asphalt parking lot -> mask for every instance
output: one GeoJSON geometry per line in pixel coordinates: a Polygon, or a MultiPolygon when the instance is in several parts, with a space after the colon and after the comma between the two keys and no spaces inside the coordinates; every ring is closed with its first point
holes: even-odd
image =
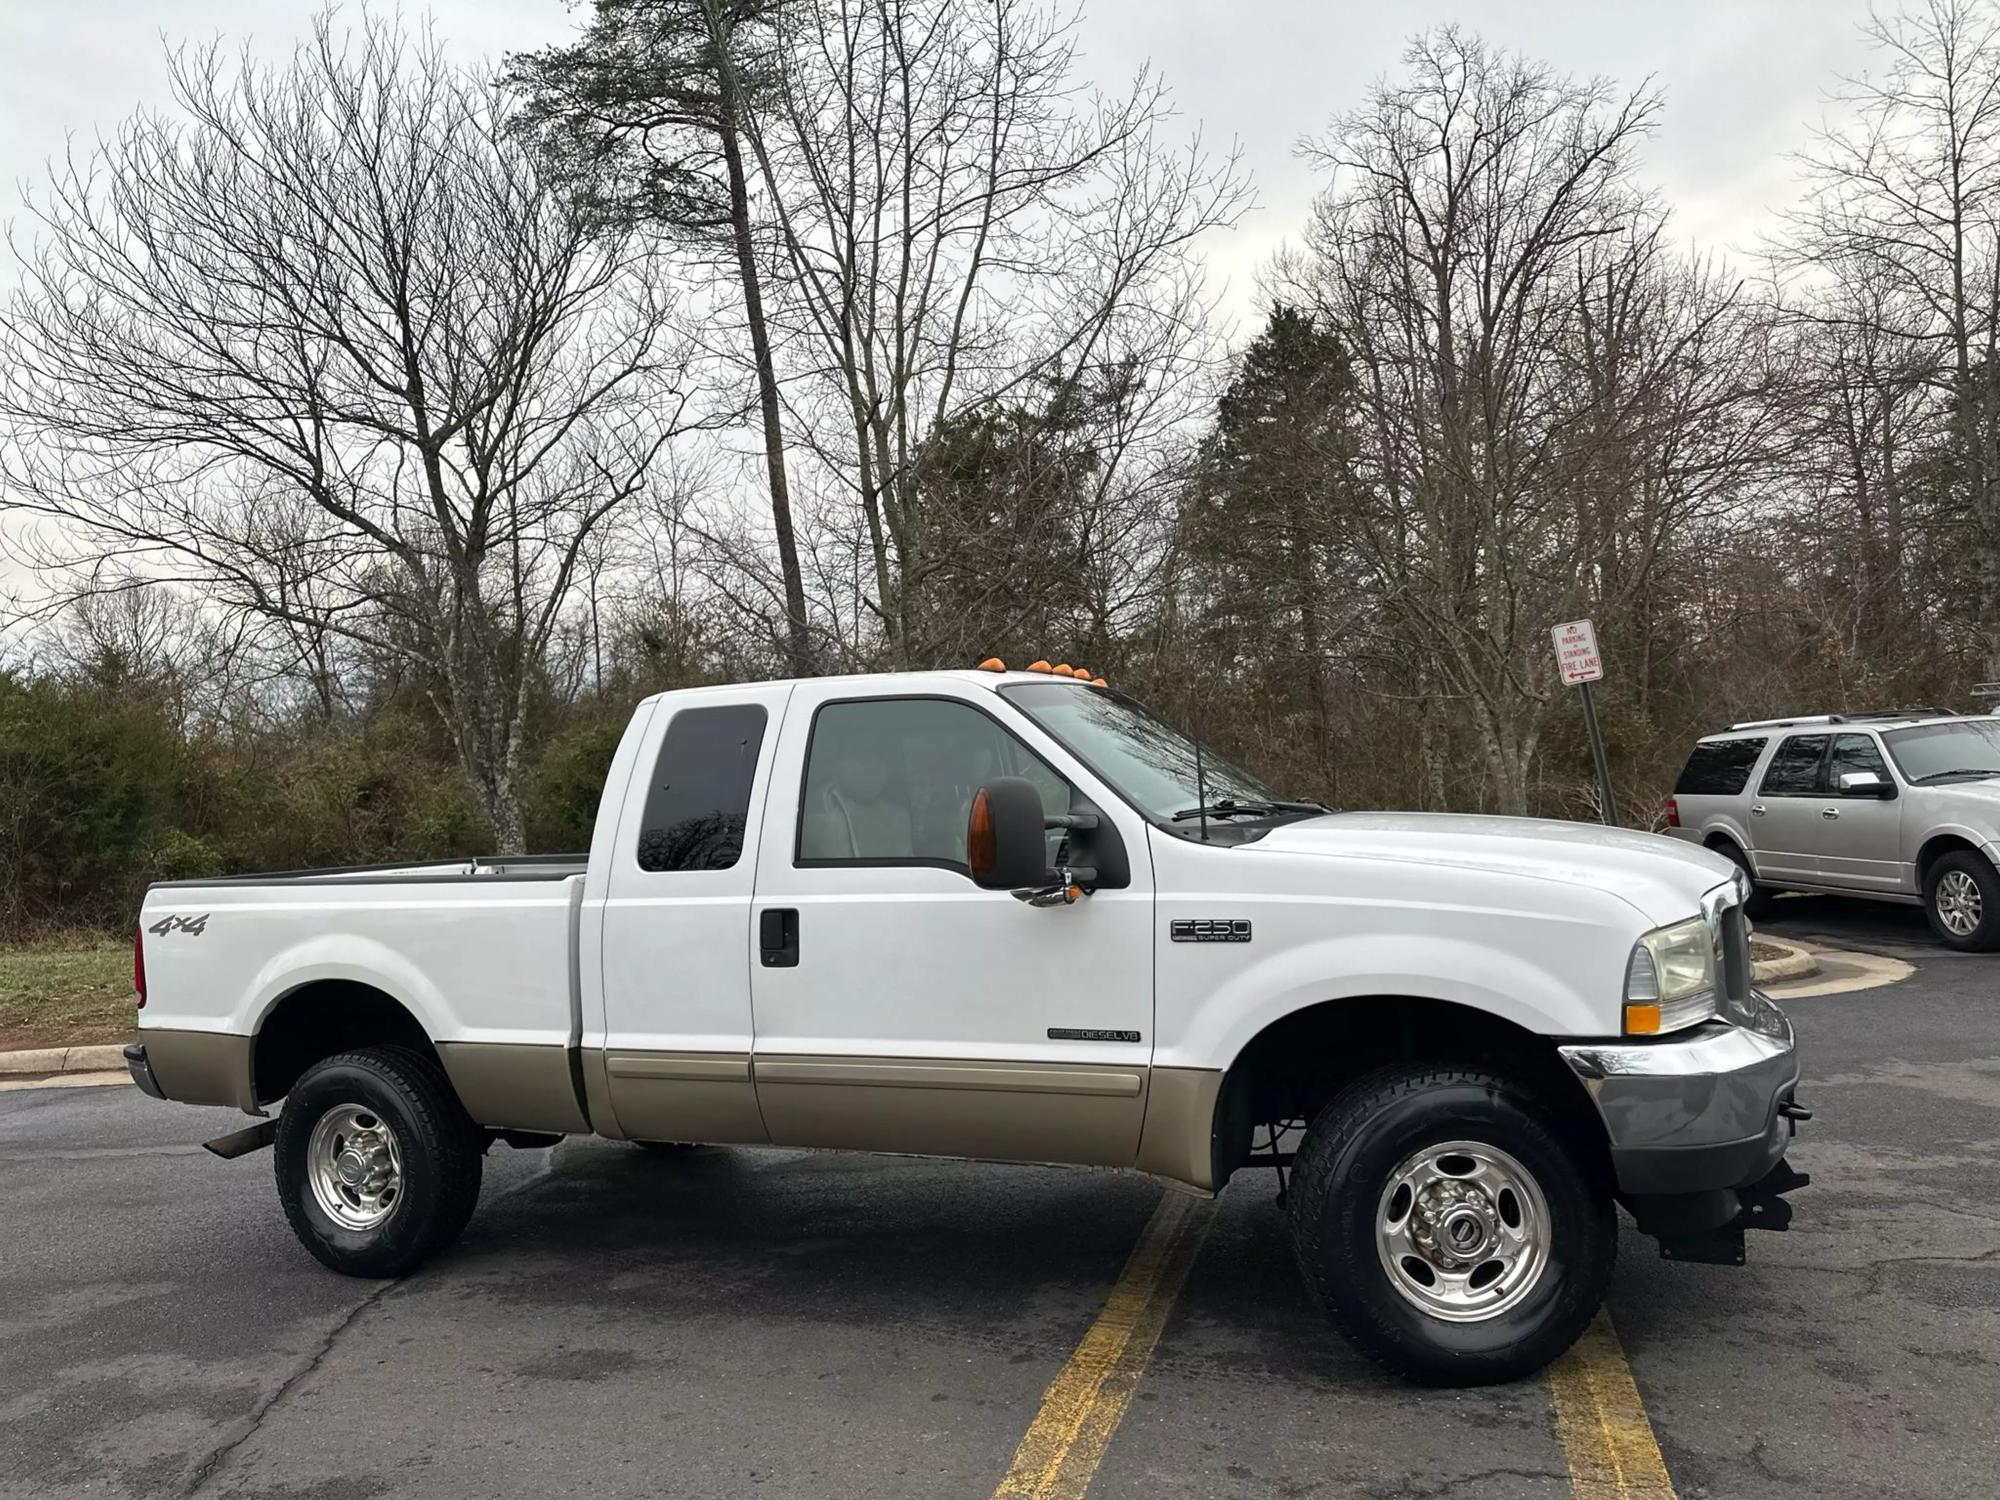
{"type": "MultiPolygon", "coordinates": [[[[593,1140],[542,1153],[493,1152],[481,1208],[458,1252],[399,1284],[356,1283],[321,1270],[291,1239],[270,1186],[268,1155],[223,1164],[197,1147],[241,1116],[169,1107],[121,1087],[0,1092],[0,1494],[361,1500],[399,1495],[991,1496],[1162,1200],[1151,1182],[1117,1174],[778,1151],[702,1150],[671,1158],[593,1140]]],[[[2000,1460],[2000,959],[1941,954],[1912,910],[1788,900],[1770,930],[1904,957],[1917,971],[1902,985],[1792,1002],[1806,1065],[1800,1099],[1818,1112],[1791,1157],[1814,1176],[1790,1234],[1753,1236],[1745,1270],[1663,1263],[1637,1234],[1626,1233],[1610,1314],[1672,1485],[1681,1496],[1994,1495],[2000,1460]]],[[[1419,1392],[1388,1381],[1324,1330],[1291,1269],[1269,1174],[1241,1175],[1219,1202],[1088,1488],[1091,1496],[1555,1496],[1621,1493],[1574,1471],[1546,1380],[1472,1392],[1419,1392]]]]}

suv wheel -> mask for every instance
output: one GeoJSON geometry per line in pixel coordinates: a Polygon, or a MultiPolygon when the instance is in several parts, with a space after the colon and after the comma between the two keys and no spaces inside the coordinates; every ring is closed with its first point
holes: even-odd
{"type": "Polygon", "coordinates": [[[1606,1292],[1614,1263],[1617,1231],[1613,1199],[1533,1093],[1505,1075],[1483,1069],[1407,1066],[1385,1070],[1351,1084],[1319,1113],[1298,1152],[1291,1193],[1292,1243],[1308,1286],[1343,1333],[1390,1372],[1427,1385],[1471,1386],[1512,1380],[1537,1372],[1570,1346],[1594,1317],[1606,1292]]]}
{"type": "Polygon", "coordinates": [[[483,1139],[434,1060],[405,1048],[371,1047],[331,1056],[308,1069],[287,1096],[277,1133],[274,1166],[282,1205],[296,1236],[315,1257],[332,1269],[352,1276],[400,1277],[457,1239],[471,1216],[481,1184],[483,1139]]]}
{"type": "Polygon", "coordinates": [[[1966,849],[1945,854],[1930,865],[1925,884],[1925,910],[1935,933],[1947,946],[1964,951],[1989,951],[2000,947],[2000,876],[1983,856],[1966,849]]]}

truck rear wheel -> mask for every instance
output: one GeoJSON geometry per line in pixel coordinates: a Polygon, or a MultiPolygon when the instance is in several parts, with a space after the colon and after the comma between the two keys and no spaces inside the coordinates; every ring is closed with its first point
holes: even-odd
{"type": "Polygon", "coordinates": [[[1362,1078],[1335,1097],[1314,1120],[1297,1155],[1290,1200],[1294,1249],[1309,1288],[1349,1340],[1389,1371],[1423,1385],[1471,1386],[1517,1379],[1536,1372],[1572,1345],[1602,1305],[1614,1264],[1617,1228],[1612,1198],[1531,1090],[1484,1069],[1403,1066],[1362,1078]]]}
{"type": "Polygon", "coordinates": [[[275,1141],[275,1174],[286,1217],[305,1248],[331,1269],[354,1276],[395,1277],[409,1272],[459,1237],[476,1205],[482,1174],[482,1139],[435,1062],[420,1053],[397,1047],[373,1047],[337,1054],[312,1066],[287,1097],[275,1141]]]}

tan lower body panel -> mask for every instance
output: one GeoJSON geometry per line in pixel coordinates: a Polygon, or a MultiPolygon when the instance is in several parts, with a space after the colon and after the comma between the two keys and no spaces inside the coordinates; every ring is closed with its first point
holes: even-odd
{"type": "Polygon", "coordinates": [[[192,1104],[236,1107],[254,1115],[259,1112],[252,1077],[253,1036],[166,1028],[142,1028],[138,1033],[156,1082],[167,1099],[192,1104]]]}
{"type": "Polygon", "coordinates": [[[1114,1166],[1134,1165],[1146,1097],[1146,1068],[1082,1064],[1011,1064],[961,1060],[760,1056],[756,1061],[757,1096],[775,1144],[974,1158],[1114,1166]]]}
{"type": "Polygon", "coordinates": [[[475,1122],[488,1127],[564,1133],[587,1132],[590,1127],[578,1105],[566,1048],[559,1044],[444,1042],[436,1050],[462,1103],[475,1122]]]}
{"type": "Polygon", "coordinates": [[[1214,1190],[1213,1143],[1216,1111],[1224,1075],[1221,1071],[1162,1067],[1151,1069],[1147,1109],[1136,1165],[1148,1173],[1205,1190],[1214,1190]]]}
{"type": "Polygon", "coordinates": [[[763,1144],[769,1140],[752,1081],[748,1054],[635,1051],[614,1048],[585,1055],[586,1079],[591,1082],[593,1116],[597,1116],[595,1070],[600,1069],[606,1101],[621,1137],[644,1140],[763,1144]]]}

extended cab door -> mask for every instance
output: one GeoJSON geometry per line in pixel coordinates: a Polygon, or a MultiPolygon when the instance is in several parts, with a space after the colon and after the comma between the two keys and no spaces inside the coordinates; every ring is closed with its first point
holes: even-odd
{"type": "Polygon", "coordinates": [[[851,682],[801,683],[788,705],[758,857],[754,972],[756,1092],[774,1143],[991,1158],[1127,1165],[1136,1158],[1152,1039],[1152,881],[1141,820],[993,692],[952,682],[893,696],[857,696],[851,682]],[[1094,803],[1129,853],[1129,883],[1060,907],[1032,908],[1006,891],[981,891],[965,871],[965,828],[972,796],[981,783],[1006,774],[1034,780],[1051,814],[1094,803]]]}
{"type": "Polygon", "coordinates": [[[603,1031],[583,1036],[584,1062],[596,1120],[598,1100],[606,1101],[618,1132],[633,1139],[760,1142],[766,1139],[750,1074],[752,1019],[749,962],[754,864],[772,755],[790,684],[669,695],[658,701],[640,735],[612,846],[604,855],[608,870],[600,945],[582,944],[583,961],[602,958],[603,1031]]]}

